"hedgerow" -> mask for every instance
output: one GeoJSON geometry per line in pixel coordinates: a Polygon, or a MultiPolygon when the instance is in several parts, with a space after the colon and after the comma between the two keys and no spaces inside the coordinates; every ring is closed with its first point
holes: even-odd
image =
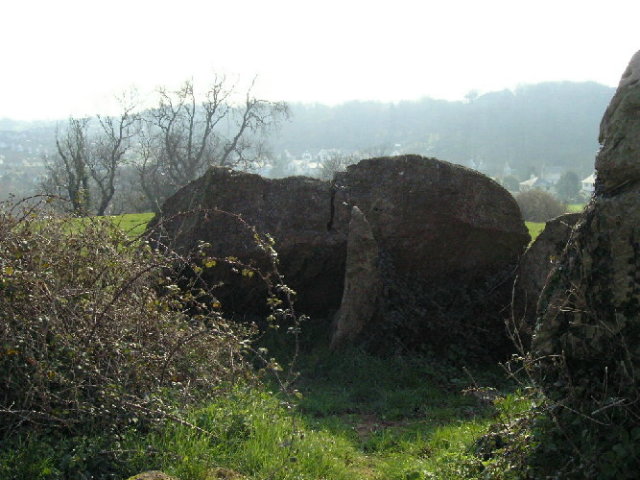
{"type": "Polygon", "coordinates": [[[111,221],[99,219],[76,219],[61,217],[43,207],[13,208],[0,205],[0,437],[24,428],[59,429],[74,432],[116,431],[131,424],[141,425],[151,420],[172,417],[179,421],[176,408],[197,404],[210,398],[239,377],[250,375],[243,354],[250,342],[251,329],[228,324],[196,277],[180,278],[181,272],[191,271],[186,260],[169,251],[152,248],[143,238],[133,241],[111,221]]]}

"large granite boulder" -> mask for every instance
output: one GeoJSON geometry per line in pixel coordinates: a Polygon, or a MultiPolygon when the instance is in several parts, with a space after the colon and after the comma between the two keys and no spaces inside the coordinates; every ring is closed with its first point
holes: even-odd
{"type": "Polygon", "coordinates": [[[452,280],[466,282],[503,272],[506,265],[513,266],[528,243],[529,236],[514,198],[497,183],[479,172],[446,162],[414,155],[407,155],[402,157],[369,159],[348,167],[347,171],[335,176],[335,215],[334,224],[342,226],[347,224],[352,206],[357,205],[371,224],[375,238],[392,259],[394,268],[404,276],[415,278],[435,286],[452,280]]]}
{"type": "MultiPolygon", "coordinates": [[[[268,273],[271,269],[265,252],[255,241],[253,228],[262,235],[267,233],[275,239],[275,248],[279,255],[279,268],[287,285],[300,293],[297,305],[302,312],[313,314],[324,314],[329,309],[337,309],[342,293],[346,244],[346,231],[338,231],[330,226],[333,207],[333,195],[330,183],[306,177],[290,177],[282,179],[267,179],[260,176],[214,166],[203,176],[180,190],[162,205],[162,216],[157,216],[151,226],[162,233],[162,241],[183,254],[189,254],[201,241],[210,243],[206,253],[217,258],[234,257],[247,264],[253,264],[268,273]]],[[[202,276],[212,284],[223,283],[214,291],[228,312],[259,313],[265,309],[266,292],[263,281],[256,276],[251,277],[234,274],[219,261],[215,268],[205,270],[202,276]]]]}
{"type": "MultiPolygon", "coordinates": [[[[606,112],[601,125],[600,139],[602,146],[596,160],[597,177],[595,194],[556,268],[549,277],[540,299],[538,310],[538,321],[532,345],[535,356],[540,357],[538,375],[549,396],[587,418],[586,426],[604,425],[603,436],[619,430],[636,431],[640,428],[640,414],[638,373],[640,369],[640,51],[632,59],[606,112]]],[[[607,440],[608,448],[614,446],[614,440],[607,440]]]]}
{"type": "Polygon", "coordinates": [[[511,346],[505,335],[504,321],[508,312],[515,265],[530,239],[515,200],[504,188],[478,172],[435,159],[409,155],[400,157],[364,160],[335,176],[335,214],[333,222],[339,229],[348,222],[352,206],[357,206],[368,220],[379,249],[379,266],[383,280],[383,293],[375,322],[362,332],[362,340],[377,348],[387,348],[393,344],[401,348],[425,345],[447,348],[455,344],[458,351],[492,351],[498,354],[511,346]]]}
{"type": "MultiPolygon", "coordinates": [[[[640,303],[640,183],[640,51],[633,58],[606,112],[601,125],[600,140],[603,144],[596,160],[597,173],[595,194],[563,255],[545,287],[538,309],[539,320],[533,346],[538,354],[544,355],[562,354],[569,359],[590,362],[599,359],[610,362],[609,352],[601,350],[625,331],[639,333],[640,303]]],[[[640,356],[640,340],[629,344],[640,356]]],[[[600,370],[599,362],[595,362],[592,367],[600,370]]]]}
{"type": "MultiPolygon", "coordinates": [[[[336,176],[332,183],[300,177],[271,180],[250,174],[215,168],[168,199],[155,223],[162,226],[168,242],[185,254],[200,241],[208,242],[210,255],[238,257],[241,261],[267,266],[263,251],[255,245],[251,226],[274,237],[285,282],[297,292],[297,310],[319,317],[328,316],[339,309],[343,292],[360,292],[359,299],[348,295],[339,316],[353,318],[358,309],[373,322],[367,329],[361,317],[357,329],[342,322],[336,331],[349,331],[348,340],[420,345],[425,342],[444,346],[446,342],[483,344],[489,350],[505,340],[503,320],[509,301],[514,268],[529,239],[516,202],[500,185],[478,172],[438,160],[409,155],[400,157],[364,160],[336,176]],[[377,302],[376,315],[367,314],[374,307],[362,305],[367,291],[381,291],[379,298],[370,297],[371,302],[377,302]],[[346,266],[347,251],[353,261],[346,266]]],[[[239,313],[265,304],[257,279],[226,275],[217,266],[208,273],[212,282],[222,280],[226,285],[215,291],[225,307],[239,313]]]]}
{"type": "Polygon", "coordinates": [[[621,78],[618,88],[603,117],[600,127],[599,141],[602,147],[596,159],[595,166],[598,174],[596,180],[596,192],[601,195],[612,194],[629,184],[635,183],[640,176],[640,162],[637,155],[640,150],[640,137],[638,130],[637,118],[640,107],[640,50],[634,56],[621,78]]]}

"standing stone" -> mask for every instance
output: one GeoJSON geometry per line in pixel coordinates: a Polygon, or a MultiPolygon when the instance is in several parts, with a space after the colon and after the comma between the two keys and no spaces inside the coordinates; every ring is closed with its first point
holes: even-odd
{"type": "Polygon", "coordinates": [[[509,314],[514,273],[518,260],[530,239],[515,199],[501,186],[481,173],[440,160],[411,155],[364,160],[335,176],[335,206],[334,225],[339,228],[347,223],[353,206],[358,206],[368,220],[379,249],[380,260],[379,264],[384,286],[379,312],[370,328],[363,332],[363,341],[375,350],[419,349],[425,347],[440,353],[453,350],[467,356],[477,353],[499,356],[511,351],[513,346],[506,334],[505,320],[509,314]]]}
{"type": "Polygon", "coordinates": [[[570,237],[573,227],[582,217],[582,213],[567,213],[547,222],[543,231],[527,249],[520,260],[517,272],[517,277],[514,287],[514,294],[513,317],[510,326],[514,333],[518,333],[523,347],[528,348],[535,323],[538,300],[549,274],[560,259],[570,237]]]}
{"type": "Polygon", "coordinates": [[[382,290],[382,280],[379,268],[379,250],[370,225],[365,216],[358,207],[352,207],[347,244],[347,251],[344,289],[340,309],[336,315],[335,324],[335,330],[331,344],[331,348],[336,348],[347,342],[355,340],[367,326],[380,307],[379,300],[382,290]]]}
{"type": "Polygon", "coordinates": [[[622,409],[602,408],[612,398],[629,406],[621,421],[639,423],[640,410],[637,372],[640,372],[640,51],[632,59],[608,108],[601,124],[600,139],[602,146],[596,160],[597,177],[595,194],[556,268],[549,278],[540,299],[537,325],[532,345],[535,356],[543,358],[538,364],[540,381],[551,397],[574,409],[594,416],[597,421],[605,421],[622,409]]]}
{"type": "Polygon", "coordinates": [[[637,155],[640,150],[640,135],[638,135],[638,112],[640,108],[640,50],[632,58],[629,65],[623,74],[616,92],[601,121],[599,140],[602,146],[595,163],[597,173],[596,184],[596,193],[602,195],[613,194],[619,189],[636,182],[640,175],[640,162],[637,155]]]}

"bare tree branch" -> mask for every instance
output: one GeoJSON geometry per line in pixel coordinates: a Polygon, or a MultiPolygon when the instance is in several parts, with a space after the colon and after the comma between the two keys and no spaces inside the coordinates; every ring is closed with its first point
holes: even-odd
{"type": "Polygon", "coordinates": [[[235,86],[228,84],[225,77],[217,77],[201,98],[197,93],[192,80],[188,80],[178,91],[170,92],[164,88],[159,90],[158,106],[149,112],[146,119],[147,129],[146,143],[140,155],[139,175],[142,190],[156,210],[166,197],[204,173],[209,166],[220,165],[235,168],[247,168],[251,163],[259,160],[264,153],[264,137],[267,130],[288,114],[286,105],[258,99],[252,95],[252,87],[247,92],[241,106],[234,106],[231,100],[235,92],[235,86]]]}

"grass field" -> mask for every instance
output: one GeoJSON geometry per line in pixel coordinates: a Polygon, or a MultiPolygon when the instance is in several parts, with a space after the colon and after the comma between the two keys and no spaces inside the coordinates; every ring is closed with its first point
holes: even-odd
{"type": "Polygon", "coordinates": [[[581,203],[578,203],[574,204],[568,204],[567,207],[567,212],[570,213],[578,213],[583,211],[585,207],[585,204],[581,203]]]}
{"type": "MultiPolygon", "coordinates": [[[[527,228],[531,237],[531,241],[532,243],[543,230],[546,224],[545,222],[525,222],[527,228]]],[[[579,213],[583,211],[585,207],[585,204],[580,203],[578,204],[571,204],[567,205],[567,213],[579,213]]]]}
{"type": "Polygon", "coordinates": [[[137,237],[143,233],[147,225],[154,215],[153,213],[141,213],[139,214],[126,214],[110,217],[116,225],[117,225],[131,237],[137,237]]]}
{"type": "Polygon", "coordinates": [[[104,474],[90,478],[123,478],[146,470],[161,470],[181,480],[210,480],[214,478],[292,480],[385,480],[491,478],[491,460],[482,460],[474,455],[474,443],[496,422],[507,424],[529,405],[510,392],[510,386],[497,366],[477,365],[466,370],[449,365],[441,359],[416,356],[379,358],[357,350],[335,353],[320,349],[306,354],[300,359],[296,398],[285,395],[267,377],[262,385],[238,385],[213,403],[188,414],[188,421],[202,429],[198,431],[186,425],[169,422],[149,432],[129,431],[118,439],[118,449],[106,448],[100,436],[45,441],[35,438],[20,442],[19,447],[0,451],[0,478],[35,478],[44,479],[89,478],[89,471],[104,474]],[[473,393],[486,386],[497,386],[500,392],[495,401],[482,401],[473,393]]]}
{"type": "MultiPolygon", "coordinates": [[[[0,447],[0,478],[64,479],[69,478],[123,478],[147,470],[163,470],[181,480],[241,479],[302,480],[405,480],[497,478],[492,473],[494,459],[482,459],[474,454],[474,444],[496,423],[509,424],[530,406],[517,392],[498,365],[467,364],[464,368],[462,355],[450,352],[453,360],[419,355],[376,357],[357,349],[336,353],[321,345],[304,353],[293,368],[299,373],[292,394],[284,393],[271,376],[264,376],[260,383],[239,383],[209,405],[186,413],[189,422],[201,430],[196,430],[185,424],[166,421],[154,428],[141,431],[135,429],[119,434],[116,444],[107,443],[103,432],[81,437],[32,436],[0,447]]],[[[114,222],[132,237],[141,234],[153,214],[132,214],[113,218],[114,222]]],[[[545,225],[526,223],[533,238],[545,225]]],[[[287,362],[285,353],[275,354],[284,366],[287,362]]]]}
{"type": "Polygon", "coordinates": [[[546,224],[545,222],[525,222],[525,224],[528,230],[531,237],[531,242],[533,242],[544,229],[546,224]]]}
{"type": "MultiPolygon", "coordinates": [[[[152,213],[142,213],[138,214],[126,214],[118,216],[108,217],[131,237],[135,237],[141,235],[144,231],[149,221],[153,218],[154,214],[152,213]]],[[[533,241],[541,233],[544,228],[545,224],[544,222],[525,222],[533,241]]],[[[579,212],[584,208],[584,204],[573,204],[568,207],[568,211],[579,212]]]]}
{"type": "MultiPolygon", "coordinates": [[[[203,479],[202,473],[217,467],[241,473],[250,479],[314,479],[349,480],[459,479],[485,468],[472,452],[472,446],[496,419],[497,408],[463,392],[477,381],[504,382],[497,368],[479,373],[477,379],[470,378],[461,370],[440,365],[432,359],[416,357],[377,358],[355,350],[338,354],[323,351],[309,354],[302,359],[299,384],[300,397],[293,407],[277,390],[273,393],[262,390],[237,390],[235,394],[195,414],[193,419],[225,440],[211,448],[211,440],[203,436],[198,437],[184,427],[171,427],[170,431],[155,437],[151,445],[148,438],[132,442],[127,447],[138,451],[142,460],[149,445],[156,451],[167,452],[161,462],[164,470],[183,479],[203,479]],[[175,461],[175,452],[191,461],[175,461]]],[[[142,462],[137,470],[153,466],[142,462]]]]}

